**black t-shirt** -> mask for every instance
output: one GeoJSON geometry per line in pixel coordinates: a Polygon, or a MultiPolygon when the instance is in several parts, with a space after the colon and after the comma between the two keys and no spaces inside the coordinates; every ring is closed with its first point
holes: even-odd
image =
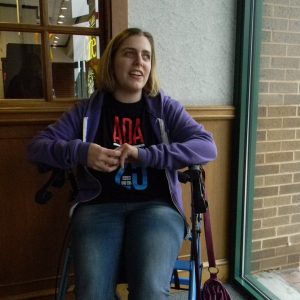
{"type": "MultiPolygon", "coordinates": [[[[146,147],[158,143],[151,129],[149,117],[146,108],[145,100],[143,98],[139,101],[135,103],[123,103],[116,100],[109,94],[104,100],[102,109],[101,118],[95,143],[110,149],[114,149],[125,143],[139,147],[146,147]]],[[[91,170],[94,175],[100,180],[103,189],[100,196],[91,203],[106,202],[127,202],[146,201],[155,199],[170,202],[170,194],[166,177],[165,171],[152,168],[141,167],[138,163],[127,163],[125,167],[109,173],[91,170]]]]}

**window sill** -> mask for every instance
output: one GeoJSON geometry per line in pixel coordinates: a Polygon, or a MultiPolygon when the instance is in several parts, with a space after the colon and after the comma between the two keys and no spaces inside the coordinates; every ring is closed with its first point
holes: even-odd
{"type": "Polygon", "coordinates": [[[27,99],[17,100],[9,99],[11,100],[0,100],[0,124],[5,125],[25,124],[32,123],[36,124],[37,123],[42,124],[52,122],[56,120],[62,113],[68,109],[71,105],[75,103],[75,99],[62,99],[54,101],[49,102],[44,100],[31,99],[27,99]]]}

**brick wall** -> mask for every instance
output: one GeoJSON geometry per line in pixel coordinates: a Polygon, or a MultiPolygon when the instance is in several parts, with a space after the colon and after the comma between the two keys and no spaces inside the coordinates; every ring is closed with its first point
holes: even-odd
{"type": "Polygon", "coordinates": [[[299,267],[300,257],[300,0],[264,0],[264,6],[263,31],[262,36],[260,85],[258,125],[257,135],[255,193],[253,220],[252,270],[256,271],[299,267]]]}

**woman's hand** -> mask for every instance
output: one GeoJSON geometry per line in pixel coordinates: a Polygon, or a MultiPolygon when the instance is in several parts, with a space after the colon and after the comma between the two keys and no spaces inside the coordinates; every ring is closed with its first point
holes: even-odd
{"type": "Polygon", "coordinates": [[[125,162],[134,162],[138,160],[138,148],[129,144],[125,143],[126,144],[122,144],[117,150],[118,150],[121,152],[120,161],[120,165],[123,169],[124,168],[125,162]]]}
{"type": "Polygon", "coordinates": [[[111,172],[117,169],[120,165],[120,161],[121,151],[117,149],[118,150],[114,150],[102,147],[94,143],[91,143],[88,150],[88,154],[87,163],[88,167],[89,167],[95,170],[103,172],[111,172]]]}

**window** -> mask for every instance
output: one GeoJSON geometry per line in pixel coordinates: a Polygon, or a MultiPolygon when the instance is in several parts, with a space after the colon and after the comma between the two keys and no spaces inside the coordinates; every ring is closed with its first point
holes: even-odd
{"type": "Polygon", "coordinates": [[[257,299],[300,299],[299,277],[300,258],[299,254],[300,244],[300,158],[299,154],[300,138],[300,105],[299,80],[300,52],[299,39],[300,5],[299,1],[253,1],[245,1],[243,15],[243,30],[240,34],[241,38],[240,64],[241,68],[238,72],[237,83],[240,115],[238,172],[237,181],[237,209],[235,271],[235,279],[257,299]]]}
{"type": "Polygon", "coordinates": [[[96,86],[97,63],[100,57],[100,53],[110,35],[107,24],[110,18],[108,5],[109,1],[88,0],[51,0],[47,1],[29,0],[0,0],[0,49],[1,65],[0,80],[0,100],[23,99],[31,99],[51,101],[56,100],[81,99],[90,96],[96,86]]]}

